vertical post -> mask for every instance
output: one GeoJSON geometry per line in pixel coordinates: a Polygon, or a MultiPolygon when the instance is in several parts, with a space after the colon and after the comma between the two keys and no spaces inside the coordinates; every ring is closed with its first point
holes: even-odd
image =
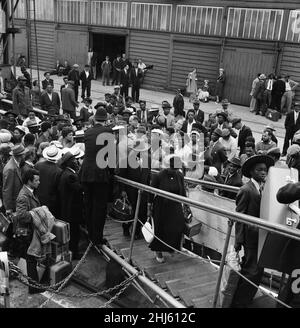
{"type": "Polygon", "coordinates": [[[213,304],[213,308],[216,308],[218,299],[221,281],[224,267],[227,253],[228,248],[231,234],[232,229],[233,225],[233,221],[229,219],[228,221],[228,225],[226,237],[220,265],[218,278],[216,287],[214,299],[213,304]]]}
{"type": "Polygon", "coordinates": [[[134,242],[135,238],[135,234],[138,221],[139,207],[140,207],[141,197],[142,192],[139,188],[138,193],[138,195],[136,207],[135,212],[134,220],[132,232],[130,246],[130,250],[128,262],[130,263],[131,261],[133,249],[134,242]]]}
{"type": "MultiPolygon", "coordinates": [[[[16,76],[16,68],[15,51],[15,33],[12,33],[12,45],[13,61],[13,71],[15,78],[16,76]]],[[[14,2],[15,1],[11,0],[11,22],[12,26],[10,27],[14,28],[14,2]]]]}

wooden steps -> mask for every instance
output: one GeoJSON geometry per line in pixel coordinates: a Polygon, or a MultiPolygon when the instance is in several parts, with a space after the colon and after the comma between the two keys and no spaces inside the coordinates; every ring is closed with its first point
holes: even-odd
{"type": "MultiPolygon", "coordinates": [[[[146,276],[155,281],[162,288],[168,291],[174,297],[179,298],[182,303],[189,307],[197,307],[208,308],[212,307],[218,271],[211,264],[203,263],[200,259],[192,258],[182,254],[174,254],[164,253],[166,263],[158,263],[155,258],[155,252],[151,251],[147,243],[143,240],[135,240],[132,256],[133,265],[145,272],[146,276]]],[[[130,249],[130,237],[123,236],[122,224],[116,222],[108,218],[105,227],[104,236],[108,241],[110,246],[117,254],[125,259],[129,259],[130,249]]]]}

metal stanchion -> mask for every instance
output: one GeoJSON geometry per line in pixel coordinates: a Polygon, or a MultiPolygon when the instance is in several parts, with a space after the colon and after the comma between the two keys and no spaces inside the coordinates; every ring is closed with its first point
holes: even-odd
{"type": "Polygon", "coordinates": [[[223,250],[222,257],[219,269],[219,273],[216,287],[214,299],[213,304],[213,308],[216,308],[218,299],[221,281],[224,267],[227,253],[230,239],[232,229],[233,225],[234,222],[232,220],[228,220],[228,227],[225,242],[223,250]]]}
{"type": "Polygon", "coordinates": [[[135,238],[135,234],[138,221],[139,208],[140,206],[142,190],[139,189],[138,192],[137,205],[136,203],[135,215],[134,219],[133,228],[131,234],[130,251],[129,255],[128,262],[131,263],[131,261],[133,249],[134,242],[135,238]]]}

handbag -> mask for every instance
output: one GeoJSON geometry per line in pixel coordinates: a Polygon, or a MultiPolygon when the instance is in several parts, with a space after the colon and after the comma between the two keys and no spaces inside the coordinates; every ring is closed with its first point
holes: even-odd
{"type": "Polygon", "coordinates": [[[188,224],[192,222],[192,218],[193,216],[192,212],[190,208],[187,204],[182,204],[183,213],[185,221],[185,223],[189,223],[188,224]]]}
{"type": "Polygon", "coordinates": [[[154,239],[154,224],[153,219],[152,217],[148,217],[147,221],[143,226],[141,230],[144,237],[147,243],[151,243],[154,239]],[[151,219],[151,224],[150,222],[151,219]]]}
{"type": "Polygon", "coordinates": [[[124,198],[120,198],[116,199],[111,208],[109,214],[112,218],[122,221],[128,221],[132,219],[133,217],[133,210],[131,205],[129,202],[127,197],[122,197],[124,198]]]}

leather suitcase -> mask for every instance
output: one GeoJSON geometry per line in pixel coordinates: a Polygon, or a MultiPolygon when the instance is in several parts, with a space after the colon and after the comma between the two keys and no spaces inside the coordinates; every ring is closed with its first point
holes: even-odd
{"type": "Polygon", "coordinates": [[[62,261],[50,267],[50,283],[51,285],[56,284],[64,279],[70,274],[72,270],[72,266],[71,263],[64,261],[62,261]]]}
{"type": "Polygon", "coordinates": [[[280,115],[281,115],[278,111],[270,109],[268,109],[265,115],[266,117],[267,118],[271,120],[276,122],[280,119],[280,115]]]}
{"type": "Polygon", "coordinates": [[[51,232],[56,236],[55,242],[59,243],[60,244],[65,244],[69,242],[70,240],[70,224],[61,220],[56,220],[54,224],[51,232]]]}
{"type": "Polygon", "coordinates": [[[193,217],[191,223],[186,223],[186,226],[184,232],[185,235],[190,238],[200,233],[201,229],[202,223],[197,220],[193,217]]]}
{"type": "Polygon", "coordinates": [[[60,244],[57,242],[52,241],[51,244],[51,257],[52,263],[56,263],[62,260],[63,260],[63,255],[69,252],[69,245],[68,243],[64,244],[60,244]]]}

